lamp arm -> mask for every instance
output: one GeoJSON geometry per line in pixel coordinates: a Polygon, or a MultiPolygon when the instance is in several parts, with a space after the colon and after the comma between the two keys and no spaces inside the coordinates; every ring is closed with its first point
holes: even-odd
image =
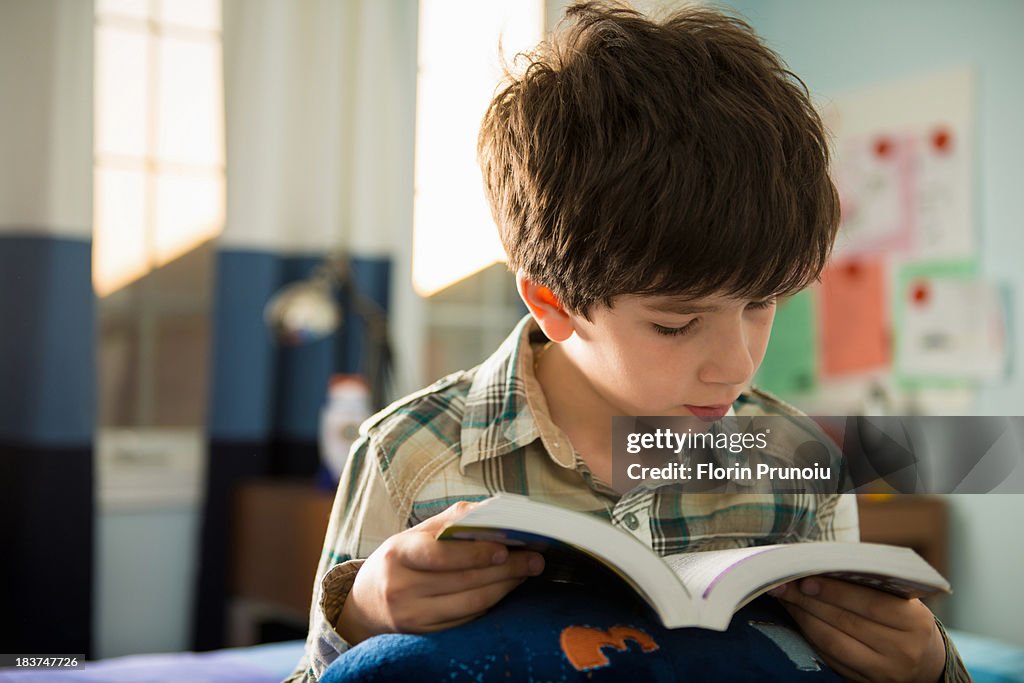
{"type": "Polygon", "coordinates": [[[364,373],[371,389],[371,400],[378,409],[384,407],[386,398],[386,390],[391,378],[391,374],[393,355],[389,339],[387,314],[384,308],[377,302],[363,293],[358,286],[353,275],[350,259],[342,254],[329,258],[318,270],[317,275],[321,274],[332,279],[342,298],[350,302],[355,313],[363,320],[367,330],[364,354],[364,373]]]}

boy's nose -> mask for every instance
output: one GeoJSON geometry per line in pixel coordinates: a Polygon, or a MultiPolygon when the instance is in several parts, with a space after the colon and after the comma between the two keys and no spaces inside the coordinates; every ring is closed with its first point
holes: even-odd
{"type": "Polygon", "coordinates": [[[709,349],[699,375],[701,381],[711,384],[725,384],[739,387],[747,383],[753,375],[754,369],[754,363],[749,350],[745,333],[740,329],[728,335],[716,340],[709,349]]]}

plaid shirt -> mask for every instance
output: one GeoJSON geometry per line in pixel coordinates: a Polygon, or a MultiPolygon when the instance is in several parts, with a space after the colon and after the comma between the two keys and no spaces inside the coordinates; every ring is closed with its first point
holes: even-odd
{"type": "MultiPolygon", "coordinates": [[[[599,516],[632,534],[661,554],[739,547],[761,544],[823,540],[859,540],[855,500],[852,495],[764,494],[673,495],[673,489],[639,489],[622,496],[594,477],[549,414],[545,397],[534,374],[534,353],[546,339],[528,315],[492,356],[476,369],[455,373],[395,403],[363,424],[338,488],[317,573],[305,654],[289,681],[315,681],[349,645],[333,628],[362,561],[389,537],[419,523],[459,501],[481,501],[498,492],[511,492],[599,516]]],[[[733,407],[736,415],[795,415],[799,412],[756,388],[742,394],[733,407]]]]}

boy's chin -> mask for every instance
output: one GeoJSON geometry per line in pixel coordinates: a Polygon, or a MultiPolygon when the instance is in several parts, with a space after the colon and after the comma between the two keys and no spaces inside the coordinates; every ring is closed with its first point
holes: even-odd
{"type": "Polygon", "coordinates": [[[685,405],[684,408],[690,415],[705,422],[713,422],[719,420],[728,413],[730,406],[726,405],[710,407],[685,405]]]}
{"type": "Polygon", "coordinates": [[[730,406],[725,406],[721,408],[705,409],[699,406],[682,405],[667,407],[659,409],[647,409],[635,415],[635,417],[664,417],[683,418],[694,423],[694,428],[700,424],[711,424],[725,417],[729,410],[730,406]]]}
{"type": "Polygon", "coordinates": [[[716,422],[720,420],[725,415],[711,416],[692,415],[693,418],[703,423],[707,424],[711,424],[716,422]]]}
{"type": "Polygon", "coordinates": [[[637,417],[649,416],[654,417],[673,417],[693,419],[702,422],[713,422],[724,416],[728,409],[721,411],[708,411],[692,410],[690,406],[682,405],[677,406],[671,406],[658,409],[643,409],[634,416],[637,417]]]}

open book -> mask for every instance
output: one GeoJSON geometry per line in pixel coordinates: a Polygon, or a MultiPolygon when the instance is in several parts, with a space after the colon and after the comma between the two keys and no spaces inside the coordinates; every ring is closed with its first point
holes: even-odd
{"type": "Polygon", "coordinates": [[[586,566],[589,558],[615,573],[655,610],[666,628],[697,627],[720,631],[726,630],[734,613],[759,595],[787,581],[821,573],[909,598],[950,591],[950,585],[937,571],[910,549],[877,544],[826,542],[774,545],[660,556],[635,537],[597,517],[538,502],[522,496],[501,493],[478,506],[439,533],[439,538],[495,541],[510,546],[525,546],[544,553],[549,571],[569,557],[586,566]]]}

